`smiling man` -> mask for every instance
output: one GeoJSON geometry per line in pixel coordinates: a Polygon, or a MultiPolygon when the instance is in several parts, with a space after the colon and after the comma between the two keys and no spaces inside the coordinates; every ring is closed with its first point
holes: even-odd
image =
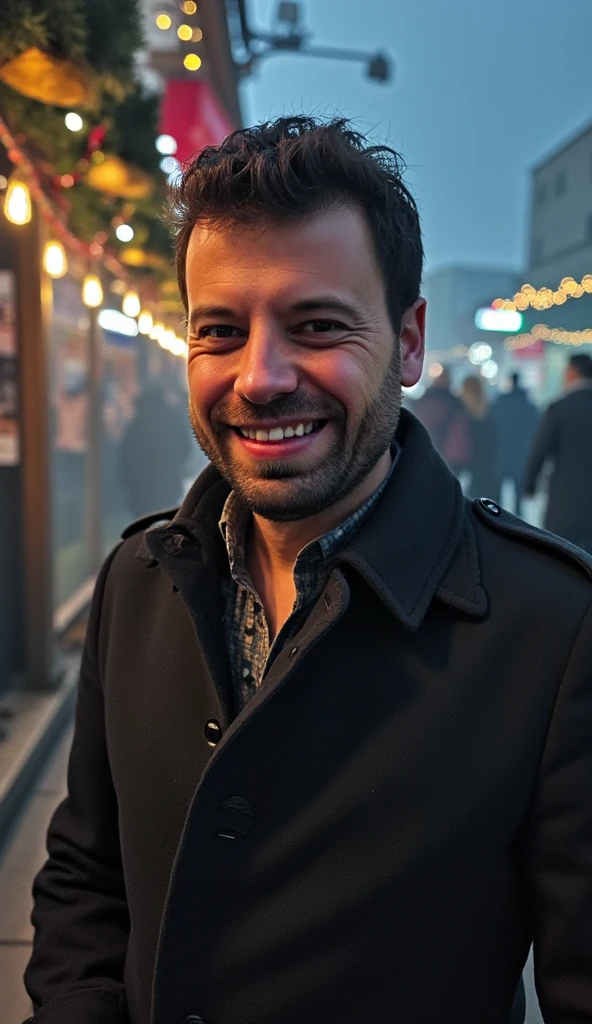
{"type": "Polygon", "coordinates": [[[523,1006],[512,1001],[532,942],[541,1010],[548,1024],[592,1023],[592,560],[576,548],[510,517],[490,500],[467,501],[419,422],[401,410],[401,388],[419,380],[423,361],[425,304],[420,294],[422,247],[418,213],[392,150],[368,145],[344,123],[291,117],[236,133],[196,158],[172,197],[180,290],[188,318],[190,416],[196,438],[211,462],[180,508],[134,523],[99,575],[83,660],[67,797],[50,824],[47,862],[35,882],[35,942],[26,980],[39,1024],[494,1024],[523,1018],[523,1006]]]}

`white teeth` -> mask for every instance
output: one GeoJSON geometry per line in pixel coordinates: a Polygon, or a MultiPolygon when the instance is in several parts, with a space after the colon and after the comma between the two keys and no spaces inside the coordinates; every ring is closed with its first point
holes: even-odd
{"type": "Polygon", "coordinates": [[[284,439],[290,439],[294,437],[300,437],[308,435],[314,431],[315,427],[313,423],[305,424],[301,423],[294,427],[288,426],[284,428],[278,427],[271,428],[269,431],[262,429],[239,428],[242,435],[246,438],[260,442],[278,442],[284,439]]]}

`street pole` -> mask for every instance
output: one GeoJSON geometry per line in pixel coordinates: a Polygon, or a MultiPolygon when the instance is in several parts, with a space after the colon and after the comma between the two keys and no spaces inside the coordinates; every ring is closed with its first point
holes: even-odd
{"type": "Polygon", "coordinates": [[[53,586],[49,452],[48,365],[48,320],[51,308],[51,283],[40,267],[43,237],[37,210],[34,206],[31,221],[14,231],[16,253],[18,345],[20,374],[22,458],[22,509],[24,566],[25,672],[28,689],[39,690],[52,688],[57,684],[53,624],[53,586]]]}
{"type": "Polygon", "coordinates": [[[102,561],[102,527],[101,504],[102,490],[101,483],[102,451],[101,404],[102,360],[97,308],[89,308],[89,366],[88,389],[88,443],[86,469],[86,511],[85,515],[86,537],[86,545],[89,572],[92,577],[98,572],[102,561]]]}

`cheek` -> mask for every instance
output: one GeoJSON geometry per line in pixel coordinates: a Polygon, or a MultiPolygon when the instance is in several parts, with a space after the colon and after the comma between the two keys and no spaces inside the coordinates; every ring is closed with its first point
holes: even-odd
{"type": "Polygon", "coordinates": [[[343,405],[349,418],[355,420],[361,418],[379,389],[384,375],[385,369],[373,353],[361,346],[349,346],[344,346],[318,353],[308,368],[308,379],[313,381],[317,388],[330,394],[343,405]]]}
{"type": "Polygon", "coordinates": [[[201,354],[192,357],[190,353],[187,372],[188,388],[192,406],[200,421],[205,424],[209,422],[211,411],[219,401],[232,392],[234,379],[228,367],[225,367],[225,360],[219,356],[215,357],[201,354]]]}

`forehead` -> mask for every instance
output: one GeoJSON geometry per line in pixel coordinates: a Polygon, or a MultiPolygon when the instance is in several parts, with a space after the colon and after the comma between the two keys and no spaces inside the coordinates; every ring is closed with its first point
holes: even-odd
{"type": "Polygon", "coordinates": [[[238,225],[195,224],[190,237],[186,260],[187,290],[191,301],[205,289],[217,288],[254,293],[261,290],[294,289],[311,286],[343,288],[370,297],[375,293],[382,294],[383,286],[369,226],[362,211],[351,207],[344,206],[313,214],[301,220],[282,224],[238,225]]]}

